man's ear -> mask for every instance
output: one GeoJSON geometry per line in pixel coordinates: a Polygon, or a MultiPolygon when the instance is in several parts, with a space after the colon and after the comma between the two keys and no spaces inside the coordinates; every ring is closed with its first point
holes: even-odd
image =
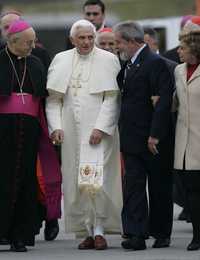
{"type": "Polygon", "coordinates": [[[69,37],[72,44],[74,45],[74,41],[73,37],[69,36],[71,37],[69,37]]]}

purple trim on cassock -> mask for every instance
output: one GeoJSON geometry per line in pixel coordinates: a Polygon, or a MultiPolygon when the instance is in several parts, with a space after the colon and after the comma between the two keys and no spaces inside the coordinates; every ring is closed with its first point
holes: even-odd
{"type": "Polygon", "coordinates": [[[60,218],[61,216],[61,185],[62,179],[61,174],[60,167],[56,153],[52,144],[49,138],[48,130],[40,98],[35,97],[30,94],[25,93],[24,96],[25,103],[23,105],[21,94],[17,93],[12,93],[11,96],[0,96],[0,114],[24,114],[39,118],[38,119],[42,130],[39,140],[39,149],[38,153],[42,170],[42,174],[44,179],[45,191],[45,204],[47,211],[47,218],[48,220],[60,218]]]}

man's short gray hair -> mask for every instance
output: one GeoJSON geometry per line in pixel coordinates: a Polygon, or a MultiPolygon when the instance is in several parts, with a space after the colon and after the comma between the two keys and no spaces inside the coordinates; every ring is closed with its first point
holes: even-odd
{"type": "Polygon", "coordinates": [[[96,29],[94,25],[90,22],[88,20],[82,19],[80,20],[79,20],[72,25],[70,32],[70,37],[74,37],[74,36],[76,33],[77,29],[82,28],[88,28],[88,27],[92,29],[93,33],[96,34],[96,29]]]}
{"type": "Polygon", "coordinates": [[[141,25],[138,23],[134,21],[124,21],[126,22],[121,22],[115,25],[113,29],[114,32],[119,33],[124,40],[128,41],[132,41],[134,40],[139,43],[143,43],[144,41],[144,31],[141,25]]]}

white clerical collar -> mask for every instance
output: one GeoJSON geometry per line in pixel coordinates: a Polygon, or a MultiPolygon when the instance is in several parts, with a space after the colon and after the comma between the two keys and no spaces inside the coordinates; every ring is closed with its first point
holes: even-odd
{"type": "Polygon", "coordinates": [[[91,52],[85,55],[80,54],[77,49],[78,48],[75,48],[75,52],[76,52],[78,58],[84,60],[85,60],[92,56],[94,52],[94,50],[95,48],[92,49],[91,52]]]}
{"type": "Polygon", "coordinates": [[[144,44],[141,48],[140,47],[131,59],[132,65],[134,63],[138,56],[141,52],[146,46],[146,44],[144,44]]]}

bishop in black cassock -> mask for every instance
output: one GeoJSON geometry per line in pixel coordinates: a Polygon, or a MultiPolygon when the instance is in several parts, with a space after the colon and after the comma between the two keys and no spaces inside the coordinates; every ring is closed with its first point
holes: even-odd
{"type": "Polygon", "coordinates": [[[0,105],[0,152],[1,156],[0,160],[1,164],[0,185],[0,238],[6,238],[10,242],[12,251],[22,252],[27,251],[25,245],[34,245],[34,237],[38,230],[40,225],[40,221],[38,210],[38,182],[36,172],[36,165],[42,130],[38,116],[33,115],[26,111],[27,102],[29,102],[29,98],[34,99],[39,108],[47,94],[46,87],[46,71],[43,65],[37,57],[30,55],[31,51],[34,46],[35,34],[33,28],[24,21],[19,20],[11,24],[6,48],[0,52],[0,101],[4,106],[0,105]],[[18,112],[18,103],[25,111],[18,112]]]}

